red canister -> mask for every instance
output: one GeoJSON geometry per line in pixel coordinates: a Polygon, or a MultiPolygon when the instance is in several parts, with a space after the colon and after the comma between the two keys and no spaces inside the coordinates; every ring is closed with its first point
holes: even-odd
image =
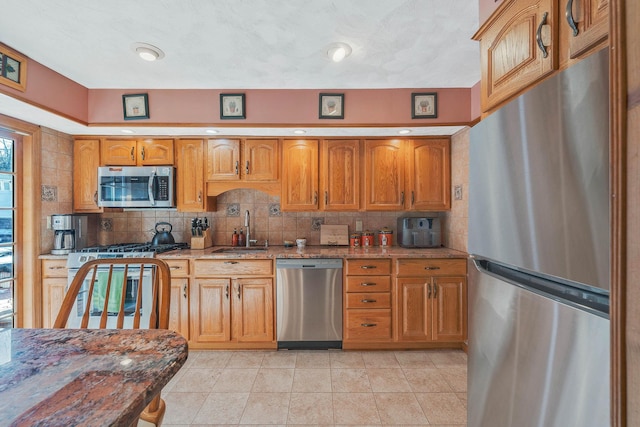
{"type": "Polygon", "coordinates": [[[359,247],[361,242],[361,238],[360,233],[352,233],[350,236],[350,246],[353,247],[359,247]]]}
{"type": "Polygon", "coordinates": [[[369,231],[366,231],[362,233],[361,244],[363,247],[372,247],[374,244],[374,233],[369,231]]]}
{"type": "Polygon", "coordinates": [[[393,244],[393,231],[385,227],[378,232],[378,240],[379,246],[383,247],[392,246],[393,244]]]}

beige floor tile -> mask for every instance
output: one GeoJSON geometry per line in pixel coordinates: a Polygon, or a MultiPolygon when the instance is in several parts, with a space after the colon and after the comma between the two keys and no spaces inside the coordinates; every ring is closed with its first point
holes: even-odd
{"type": "Polygon", "coordinates": [[[429,423],[422,410],[413,393],[374,393],[374,395],[382,424],[409,425],[424,425],[429,423]]]}
{"type": "Polygon", "coordinates": [[[315,392],[320,393],[332,391],[331,372],[329,369],[295,369],[292,390],[294,392],[315,392]]]}
{"type": "Polygon", "coordinates": [[[433,368],[429,368],[425,369],[403,369],[406,378],[413,392],[451,392],[453,391],[449,384],[441,373],[439,369],[433,368]]]}
{"type": "Polygon", "coordinates": [[[334,416],[334,420],[335,424],[354,425],[372,424],[375,425],[380,424],[380,420],[374,397],[372,393],[332,393],[334,416]]]}
{"type": "Polygon", "coordinates": [[[183,366],[174,376],[163,388],[162,393],[169,393],[185,373],[188,369],[184,367],[184,364],[183,366]]]}
{"type": "Polygon", "coordinates": [[[246,351],[239,352],[233,352],[226,365],[227,368],[260,368],[264,357],[264,352],[258,351],[254,352],[246,351]]]}
{"type": "Polygon", "coordinates": [[[187,370],[181,377],[179,381],[173,387],[172,391],[177,392],[211,392],[217,380],[220,376],[222,372],[222,369],[208,369],[192,368],[187,370]]]}
{"type": "Polygon", "coordinates": [[[361,368],[365,368],[364,360],[361,352],[330,352],[330,360],[331,368],[334,369],[361,368]]]}
{"type": "Polygon", "coordinates": [[[332,369],[331,372],[332,392],[346,393],[359,392],[371,392],[372,390],[366,369],[332,369]]]}
{"type": "Polygon", "coordinates": [[[229,351],[208,351],[206,352],[199,352],[197,361],[196,361],[194,366],[196,366],[199,368],[224,368],[231,357],[233,353],[229,351]]]}
{"type": "Polygon", "coordinates": [[[311,368],[315,369],[324,368],[330,368],[329,351],[301,351],[297,353],[296,364],[296,368],[311,368]]]}
{"type": "Polygon", "coordinates": [[[210,393],[204,402],[200,410],[193,420],[193,423],[212,424],[239,424],[250,393],[210,393]]]}
{"type": "Polygon", "coordinates": [[[287,420],[290,397],[290,393],[250,393],[243,415],[240,422],[242,424],[286,424],[287,420]]]}
{"type": "Polygon", "coordinates": [[[403,368],[412,368],[416,369],[425,368],[435,367],[431,359],[427,353],[422,351],[398,351],[394,353],[399,365],[403,368]]]}
{"type": "Polygon", "coordinates": [[[183,424],[189,425],[202,406],[208,395],[208,393],[180,393],[170,392],[163,396],[166,406],[166,410],[163,422],[163,425],[169,425],[174,424],[178,425],[183,424]]]}
{"type": "Polygon", "coordinates": [[[437,350],[429,353],[429,357],[436,366],[436,367],[455,366],[467,366],[467,355],[461,350],[437,350]]]}
{"type": "Polygon", "coordinates": [[[365,368],[401,368],[395,356],[395,352],[366,352],[362,354],[365,364],[365,368]]]}
{"type": "Polygon", "coordinates": [[[371,388],[373,392],[410,392],[411,388],[405,377],[403,370],[399,369],[385,368],[387,369],[367,369],[367,373],[370,382],[371,388]]]}
{"type": "Polygon", "coordinates": [[[445,379],[449,384],[454,392],[467,392],[467,370],[466,366],[453,366],[451,367],[440,368],[439,371],[445,379]]]}
{"type": "Polygon", "coordinates": [[[255,380],[251,392],[291,392],[294,373],[294,369],[284,369],[280,368],[268,369],[262,369],[259,370],[255,380]]]}
{"type": "Polygon", "coordinates": [[[466,408],[454,393],[416,393],[415,396],[430,424],[463,424],[467,422],[466,413],[466,408]]]}
{"type": "Polygon", "coordinates": [[[311,424],[315,425],[322,424],[333,424],[333,405],[331,393],[291,393],[288,416],[288,424],[311,424]]]}
{"type": "Polygon", "coordinates": [[[265,354],[262,363],[261,368],[296,368],[296,360],[297,356],[295,352],[281,351],[279,352],[274,352],[265,354]]]}
{"type": "Polygon", "coordinates": [[[212,391],[215,392],[250,392],[258,372],[258,369],[224,369],[216,382],[212,391]]]}

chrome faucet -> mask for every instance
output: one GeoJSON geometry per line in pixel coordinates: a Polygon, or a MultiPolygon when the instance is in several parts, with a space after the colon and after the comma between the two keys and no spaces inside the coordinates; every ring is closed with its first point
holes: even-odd
{"type": "Polygon", "coordinates": [[[246,210],[245,215],[245,224],[244,224],[246,228],[246,247],[250,247],[250,215],[249,210],[246,210]]]}

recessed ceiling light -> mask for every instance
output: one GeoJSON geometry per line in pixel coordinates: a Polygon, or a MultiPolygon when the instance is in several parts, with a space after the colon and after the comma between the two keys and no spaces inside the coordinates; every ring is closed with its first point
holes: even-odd
{"type": "Polygon", "coordinates": [[[401,129],[403,130],[399,130],[398,133],[401,134],[405,135],[406,134],[410,134],[412,131],[408,129],[401,129]]]}
{"type": "Polygon", "coordinates": [[[133,130],[127,129],[122,129],[121,132],[125,134],[133,134],[134,132],[133,130]]]}
{"type": "Polygon", "coordinates": [[[298,130],[294,130],[293,133],[298,135],[302,135],[306,134],[306,131],[305,130],[297,129],[298,130]]]}
{"type": "Polygon", "coordinates": [[[326,50],[327,57],[334,62],[339,62],[346,58],[352,53],[352,49],[350,45],[340,42],[330,44],[326,50]]]}
{"type": "Polygon", "coordinates": [[[212,129],[207,129],[205,132],[209,134],[218,134],[219,132],[218,130],[212,129]]]}
{"type": "Polygon", "coordinates": [[[144,60],[149,61],[153,61],[161,59],[165,56],[164,52],[159,48],[149,44],[145,43],[138,43],[140,42],[131,44],[132,50],[139,56],[144,60]]]}

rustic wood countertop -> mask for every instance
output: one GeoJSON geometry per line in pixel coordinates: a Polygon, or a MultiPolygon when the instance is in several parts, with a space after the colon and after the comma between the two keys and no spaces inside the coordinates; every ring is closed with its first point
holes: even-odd
{"type": "Polygon", "coordinates": [[[51,426],[92,426],[131,425],[150,401],[156,396],[186,361],[188,352],[186,339],[173,331],[163,330],[56,329],[0,329],[0,422],[0,426],[46,425],[51,426]]]}

